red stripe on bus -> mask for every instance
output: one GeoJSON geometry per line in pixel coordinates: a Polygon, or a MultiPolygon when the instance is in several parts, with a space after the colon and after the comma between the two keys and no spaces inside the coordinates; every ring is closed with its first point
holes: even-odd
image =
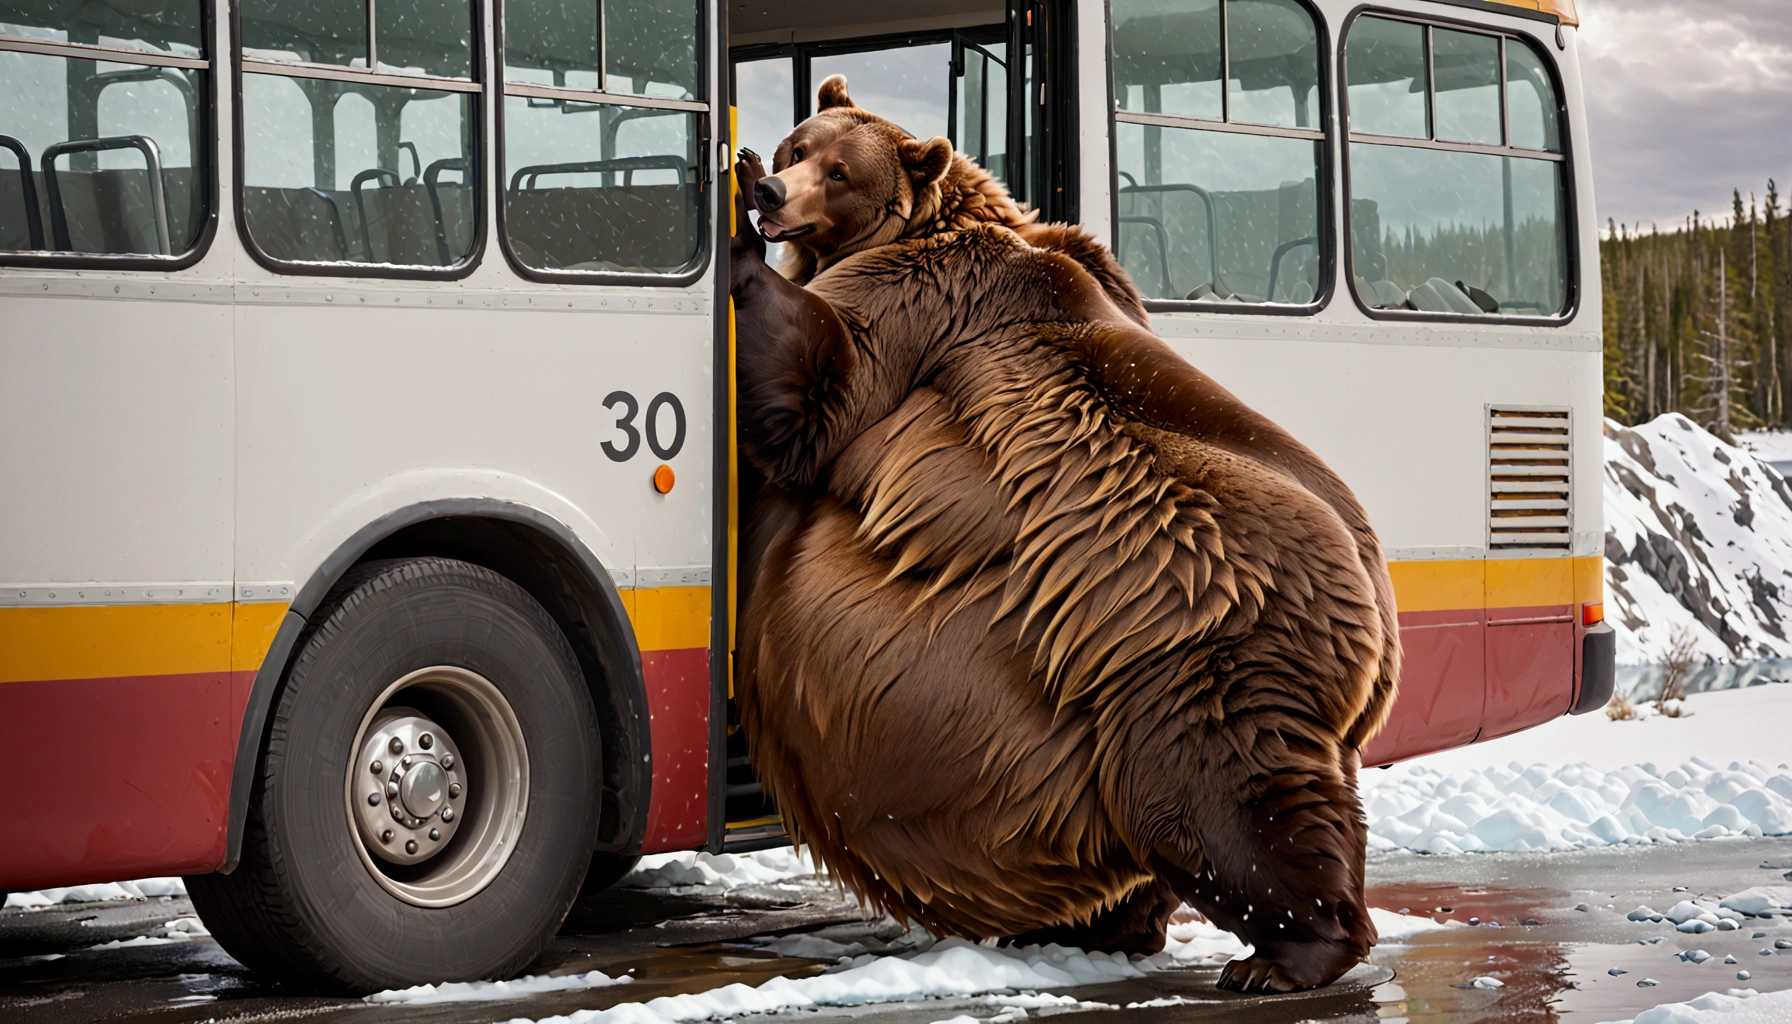
{"type": "Polygon", "coordinates": [[[1575,686],[1575,646],[1579,637],[1570,606],[1548,606],[1405,612],[1400,614],[1404,662],[1397,698],[1385,727],[1362,752],[1363,765],[1385,764],[1519,731],[1560,716],[1570,708],[1575,686]]]}
{"type": "Polygon", "coordinates": [[[185,674],[13,682],[0,686],[0,722],[7,723],[7,741],[0,750],[0,852],[0,882],[9,888],[32,888],[209,871],[223,860],[230,786],[242,704],[255,673],[221,671],[185,674]]]}
{"type": "Polygon", "coordinates": [[[707,841],[709,785],[709,739],[710,661],[707,647],[642,652],[643,675],[650,707],[650,730],[653,752],[653,782],[642,853],[650,853],[692,849],[707,841]]]}

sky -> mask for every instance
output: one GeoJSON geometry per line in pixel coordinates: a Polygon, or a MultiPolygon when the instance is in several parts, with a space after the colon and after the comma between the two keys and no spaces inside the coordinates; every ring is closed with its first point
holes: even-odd
{"type": "Polygon", "coordinates": [[[1578,0],[1582,24],[1578,39],[1595,168],[1595,197],[1602,226],[1608,217],[1624,223],[1659,224],[1664,230],[1682,223],[1694,209],[1728,218],[1732,187],[1764,196],[1767,178],[1777,178],[1782,196],[1792,192],[1792,3],[1787,0],[1578,0]]]}

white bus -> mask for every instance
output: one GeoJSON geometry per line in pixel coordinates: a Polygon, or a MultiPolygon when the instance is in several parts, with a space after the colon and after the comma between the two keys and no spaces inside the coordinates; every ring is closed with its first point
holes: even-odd
{"type": "Polygon", "coordinates": [[[699,0],[76,0],[9,0],[0,14],[0,548],[0,887],[15,889],[181,873],[213,933],[250,966],[360,988],[519,971],[541,950],[580,888],[609,884],[643,852],[750,849],[783,841],[728,718],[735,525],[756,484],[734,457],[726,265],[732,106],[741,142],[765,153],[811,108],[815,83],[843,71],[858,101],[922,137],[945,134],[1051,219],[1081,221],[1111,241],[1171,346],[1316,449],[1357,491],[1393,560],[1407,664],[1393,723],[1363,755],[1367,766],[1489,738],[1602,704],[1611,687],[1612,637],[1601,621],[1600,306],[1590,168],[1571,0],[1056,0],[728,5],[699,0]]]}

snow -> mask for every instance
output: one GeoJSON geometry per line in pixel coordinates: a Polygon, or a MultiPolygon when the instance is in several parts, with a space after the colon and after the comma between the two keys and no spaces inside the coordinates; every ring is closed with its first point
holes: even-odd
{"type": "Polygon", "coordinates": [[[1732,989],[1725,993],[1710,992],[1689,1001],[1662,1004],[1643,1012],[1630,1020],[1608,1022],[1604,1024],[1781,1024],[1792,1019],[1792,989],[1762,995],[1753,989],[1732,989]]]}
{"type": "MultiPolygon", "coordinates": [[[[1252,950],[1234,935],[1203,919],[1180,921],[1173,919],[1167,930],[1165,951],[1159,956],[1167,956],[1176,966],[1210,965],[1221,964],[1248,955],[1252,950]]],[[[1185,907],[1177,916],[1182,916],[1190,909],[1185,907]]]]}
{"type": "Polygon", "coordinates": [[[385,990],[363,997],[364,1002],[377,1005],[395,1004],[414,1005],[515,999],[550,992],[592,989],[630,983],[633,979],[626,976],[612,977],[594,970],[584,974],[563,976],[529,975],[506,981],[427,984],[396,990],[385,990]]]}
{"type": "Polygon", "coordinates": [[[1792,488],[1779,473],[1745,448],[1727,444],[1676,412],[1630,429],[1607,419],[1605,427],[1606,611],[1617,632],[1619,664],[1659,663],[1677,623],[1690,627],[1699,657],[1724,661],[1792,657],[1787,619],[1792,619],[1792,488]]]}
{"type": "Polygon", "coordinates": [[[8,893],[3,908],[16,908],[34,909],[66,903],[94,902],[129,899],[142,899],[166,896],[184,896],[186,892],[183,881],[177,877],[158,877],[132,881],[101,883],[41,890],[8,893]]]}
{"type": "MultiPolygon", "coordinates": [[[[803,1009],[818,1006],[846,1006],[929,997],[966,996],[1063,988],[1141,977],[1170,963],[1166,954],[1134,960],[1120,954],[1089,953],[1054,945],[1019,948],[990,948],[954,938],[942,941],[923,952],[898,956],[862,956],[837,971],[810,978],[775,978],[756,987],[737,983],[704,992],[656,998],[645,1003],[624,1003],[605,1010],[587,1010],[543,1019],[534,1024],[657,1024],[803,1009]]],[[[509,1024],[529,1024],[519,1017],[509,1024]]]]}
{"type": "Polygon", "coordinates": [[[210,933],[198,917],[185,917],[165,922],[160,930],[161,934],[144,935],[122,940],[114,940],[86,947],[89,951],[111,950],[185,942],[198,938],[210,937],[210,933]]]}
{"type": "Polygon", "coordinates": [[[1755,762],[1731,762],[1723,768],[1697,758],[1665,770],[1650,762],[1605,772],[1584,763],[1556,767],[1518,762],[1447,772],[1431,768],[1421,761],[1370,774],[1361,787],[1369,824],[1371,850],[1403,849],[1432,854],[1560,850],[1626,844],[1674,842],[1731,836],[1792,834],[1792,769],[1755,762]]]}
{"type": "Polygon", "coordinates": [[[1379,945],[1401,945],[1404,940],[1421,933],[1468,926],[1460,922],[1452,921],[1446,925],[1421,914],[1404,914],[1373,907],[1369,911],[1371,919],[1377,930],[1379,945]]]}
{"type": "Polygon", "coordinates": [[[638,865],[617,884],[637,888],[670,888],[699,887],[701,891],[720,892],[744,886],[779,882],[816,874],[816,867],[807,852],[786,847],[743,854],[719,854],[688,852],[649,855],[642,857],[638,865]]]}

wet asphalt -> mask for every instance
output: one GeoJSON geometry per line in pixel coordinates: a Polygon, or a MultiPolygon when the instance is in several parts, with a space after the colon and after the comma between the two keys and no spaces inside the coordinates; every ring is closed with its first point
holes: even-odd
{"type": "MultiPolygon", "coordinates": [[[[1792,949],[1774,950],[1775,939],[1792,941],[1792,916],[1750,920],[1739,930],[1682,935],[1669,924],[1631,923],[1624,915],[1640,903],[1662,912],[1684,897],[1720,897],[1756,885],[1792,885],[1792,837],[1542,854],[1472,855],[1446,858],[1401,854],[1375,856],[1368,871],[1370,905],[1458,924],[1376,948],[1371,964],[1326,990],[1265,1000],[1216,991],[1217,967],[1158,973],[1134,982],[1063,990],[1081,1004],[1031,1011],[1032,1016],[1074,1014],[1094,1023],[1120,1012],[1131,1021],[1372,1022],[1593,1022],[1628,1018],[1659,1003],[1742,986],[1767,992],[1792,987],[1792,949]],[[1682,960],[1677,954],[1695,948],[1711,954],[1702,965],[1682,960]],[[1498,978],[1502,988],[1466,988],[1477,976],[1498,978]],[[1099,1009],[1149,1001],[1172,1003],[1144,1009],[1099,1009]]],[[[77,1022],[332,1021],[470,1024],[538,1018],[740,983],[820,973],[829,963],[781,956],[746,941],[756,936],[814,933],[876,952],[901,952],[906,933],[889,922],[863,921],[855,904],[821,880],[799,880],[714,894],[615,889],[581,902],[530,974],[631,973],[627,986],[546,994],[505,1002],[376,1007],[356,998],[268,983],[242,968],[209,938],[129,945],[138,936],[166,937],[168,922],[193,915],[185,898],[66,905],[42,911],[0,911],[0,1023],[73,1024],[77,1022]]],[[[935,999],[755,1017],[754,1021],[867,1017],[879,1024],[926,1024],[963,1014],[988,1020],[1004,1008],[975,998],[935,999]]]]}

